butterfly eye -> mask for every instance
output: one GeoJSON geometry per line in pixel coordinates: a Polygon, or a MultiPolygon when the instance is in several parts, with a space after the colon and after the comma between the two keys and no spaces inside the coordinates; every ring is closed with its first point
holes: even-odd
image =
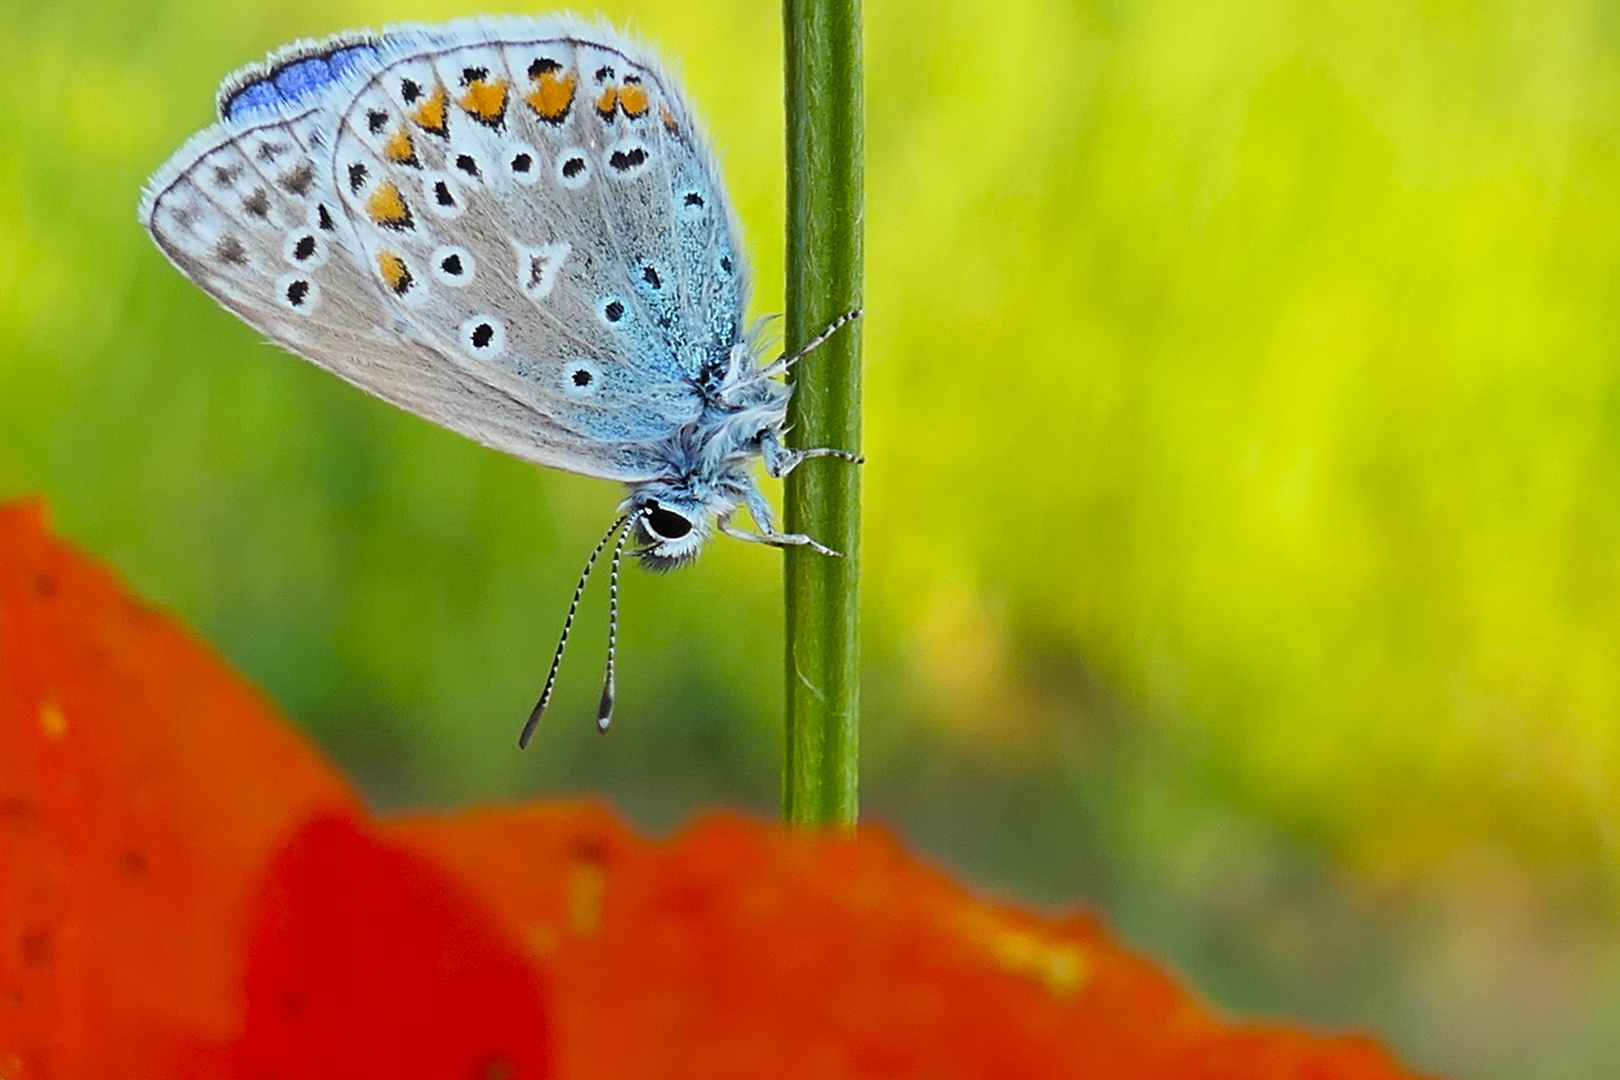
{"type": "Polygon", "coordinates": [[[681,538],[691,532],[693,526],[690,520],[684,516],[661,506],[655,505],[645,518],[649,531],[659,540],[672,540],[681,538]]]}

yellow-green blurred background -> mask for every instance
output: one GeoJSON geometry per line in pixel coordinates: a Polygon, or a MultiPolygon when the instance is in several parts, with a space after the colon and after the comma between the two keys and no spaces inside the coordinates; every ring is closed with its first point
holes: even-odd
{"type": "MultiPolygon", "coordinates": [[[[1095,909],[1225,1007],[1379,1031],[1414,1065],[1480,1078],[1611,1077],[1620,1058],[1620,8],[1602,3],[1244,0],[868,0],[869,208],[865,813],[994,895],[1095,909]]],[[[468,2],[0,0],[0,494],[46,493],[58,526],[193,624],[316,736],[383,807],[598,792],[655,830],[721,802],[775,812],[780,754],[780,563],[775,553],[722,542],[690,571],[626,579],[618,723],[608,738],[594,732],[604,599],[593,593],[546,728],[526,755],[514,751],[581,562],[619,497],[613,486],[532,470],[391,409],[261,342],[164,263],[133,219],[142,179],[209,117],[218,78],[284,41],[359,26],[475,12],[468,2]]],[[[782,166],[778,8],[739,0],[612,0],[604,9],[677,56],[719,146],[755,257],[759,313],[781,309],[782,166]]]]}

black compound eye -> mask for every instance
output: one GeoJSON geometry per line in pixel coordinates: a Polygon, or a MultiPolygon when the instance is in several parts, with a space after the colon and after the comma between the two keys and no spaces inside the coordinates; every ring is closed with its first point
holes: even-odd
{"type": "Polygon", "coordinates": [[[647,516],[646,521],[651,531],[658,537],[665,540],[678,539],[688,534],[692,529],[692,523],[685,516],[660,506],[655,505],[647,516]]]}

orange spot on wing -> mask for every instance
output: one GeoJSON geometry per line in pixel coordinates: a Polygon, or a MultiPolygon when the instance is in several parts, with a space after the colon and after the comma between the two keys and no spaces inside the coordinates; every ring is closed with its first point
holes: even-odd
{"type": "Polygon", "coordinates": [[[486,81],[476,79],[468,85],[465,93],[460,100],[461,107],[481,123],[490,126],[498,125],[504,117],[508,98],[507,83],[503,80],[486,81]]]}
{"type": "Polygon", "coordinates": [[[413,223],[411,212],[404,200],[399,188],[391,181],[383,181],[376,188],[366,203],[366,211],[373,221],[380,225],[399,229],[410,228],[413,223]]]}
{"type": "Polygon", "coordinates": [[[403,294],[411,287],[412,277],[403,259],[392,252],[382,251],[376,256],[379,270],[384,281],[391,290],[397,294],[403,294]]]}
{"type": "Polygon", "coordinates": [[[604,119],[611,119],[618,101],[618,89],[611,85],[604,88],[596,103],[596,109],[604,119]]]}
{"type": "Polygon", "coordinates": [[[411,116],[412,120],[423,129],[441,136],[448,136],[447,119],[447,94],[443,86],[438,86],[430,97],[419,106],[411,116]]]}
{"type": "Polygon", "coordinates": [[[525,99],[542,119],[558,124],[566,117],[574,99],[577,82],[575,74],[571,72],[559,73],[553,69],[541,73],[535,80],[537,87],[525,99]]]}
{"type": "Polygon", "coordinates": [[[680,135],[680,130],[679,125],[675,118],[668,108],[661,106],[660,111],[661,119],[664,126],[669,133],[673,135],[680,135]]]}
{"type": "Polygon", "coordinates": [[[419,165],[413,141],[408,129],[401,127],[388,138],[383,148],[383,154],[386,159],[394,163],[412,166],[419,165]]]}
{"type": "Polygon", "coordinates": [[[646,90],[638,83],[627,81],[619,92],[619,101],[626,115],[631,118],[639,118],[649,110],[649,100],[646,90]]]}

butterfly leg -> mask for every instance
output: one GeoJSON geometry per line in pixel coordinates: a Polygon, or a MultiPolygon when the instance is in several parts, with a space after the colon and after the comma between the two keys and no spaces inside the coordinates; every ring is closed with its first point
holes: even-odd
{"type": "Polygon", "coordinates": [[[761,451],[768,475],[775,479],[784,477],[805,460],[824,457],[833,457],[858,465],[866,463],[864,456],[837,448],[823,447],[794,450],[784,447],[774,433],[768,432],[761,438],[761,451]]]}
{"type": "Polygon", "coordinates": [[[750,491],[745,498],[749,511],[760,531],[756,533],[737,528],[730,523],[730,514],[723,516],[718,521],[720,530],[728,536],[749,542],[766,544],[775,547],[804,546],[820,554],[832,557],[842,557],[842,553],[827,547],[805,534],[778,532],[774,524],[772,512],[763,495],[757,489],[750,491]]]}

